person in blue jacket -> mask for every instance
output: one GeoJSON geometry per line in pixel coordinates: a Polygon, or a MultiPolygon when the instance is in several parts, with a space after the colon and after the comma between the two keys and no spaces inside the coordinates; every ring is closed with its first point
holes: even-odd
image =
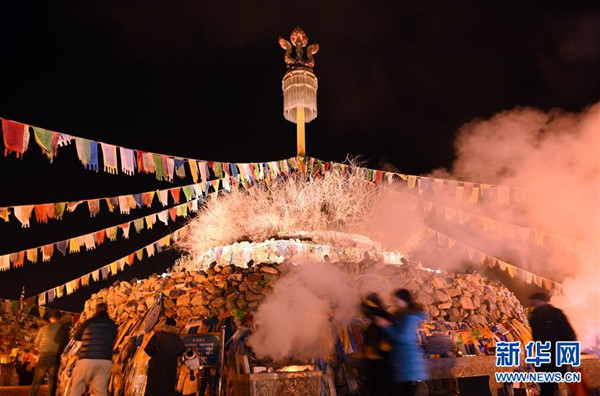
{"type": "Polygon", "coordinates": [[[375,323],[383,330],[393,347],[389,357],[389,361],[393,379],[393,395],[404,396],[412,396],[416,395],[418,383],[428,379],[428,372],[425,359],[419,347],[417,332],[420,322],[427,318],[423,307],[415,301],[411,293],[405,289],[398,289],[393,296],[393,302],[399,309],[392,321],[379,317],[375,317],[375,323]]]}

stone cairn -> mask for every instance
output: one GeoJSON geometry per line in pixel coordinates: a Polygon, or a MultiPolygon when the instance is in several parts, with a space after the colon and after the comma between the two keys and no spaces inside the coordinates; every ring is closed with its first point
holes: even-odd
{"type": "MultiPolygon", "coordinates": [[[[200,319],[230,312],[237,309],[247,312],[255,311],[263,299],[271,293],[274,283],[289,270],[290,264],[285,261],[280,265],[260,263],[244,268],[230,265],[218,266],[214,263],[205,271],[172,272],[166,276],[153,275],[144,280],[121,281],[92,295],[85,305],[81,320],[89,319],[96,304],[105,301],[109,306],[109,312],[118,324],[140,317],[156,302],[157,293],[162,292],[164,296],[164,315],[175,318],[179,325],[185,325],[191,318],[200,319]]],[[[474,324],[498,323],[510,318],[525,321],[526,317],[523,308],[513,293],[500,283],[487,281],[478,274],[438,273],[417,268],[413,264],[391,265],[369,260],[360,262],[338,262],[332,263],[358,279],[363,275],[381,277],[381,284],[392,281],[394,287],[403,287],[412,291],[419,302],[427,308],[431,320],[456,322],[465,321],[474,324]]]]}

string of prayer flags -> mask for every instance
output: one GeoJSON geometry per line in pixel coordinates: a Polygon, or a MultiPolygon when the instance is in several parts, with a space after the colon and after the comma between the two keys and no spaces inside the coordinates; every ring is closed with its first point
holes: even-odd
{"type": "Polygon", "coordinates": [[[308,167],[313,173],[318,174],[328,170],[331,166],[351,172],[357,172],[363,175],[367,180],[378,184],[385,180],[389,183],[396,177],[405,182],[410,190],[417,188],[418,195],[422,195],[427,192],[448,194],[454,197],[456,202],[461,202],[464,200],[471,204],[486,202],[494,202],[501,206],[507,206],[513,203],[521,203],[525,201],[527,197],[527,193],[526,189],[519,187],[467,182],[404,174],[346,165],[341,163],[324,161],[307,156],[308,167]]]}
{"type": "Polygon", "coordinates": [[[2,128],[5,150],[5,156],[13,152],[16,153],[17,158],[21,158],[28,148],[30,137],[28,125],[15,122],[10,120],[2,119],[2,128]]]}
{"type": "MultiPolygon", "coordinates": [[[[175,174],[179,178],[187,178],[186,163],[195,184],[200,179],[203,183],[210,182],[210,168],[216,178],[232,177],[238,178],[237,168],[243,169],[243,179],[247,182],[254,182],[258,179],[264,177],[270,179],[263,171],[263,167],[273,175],[284,173],[289,174],[296,168],[295,158],[265,163],[256,163],[234,164],[225,162],[205,161],[131,149],[93,140],[32,126],[35,138],[42,151],[52,162],[57,153],[57,148],[69,145],[74,139],[78,158],[86,169],[98,171],[101,166],[105,172],[112,174],[118,174],[118,155],[121,159],[121,172],[128,175],[135,175],[136,171],[140,173],[153,173],[158,180],[173,182],[175,174]],[[102,152],[102,165],[98,154],[98,144],[102,152]]],[[[2,119],[2,129],[5,146],[5,156],[12,152],[16,153],[19,158],[28,148],[30,138],[29,125],[10,120],[2,119]]],[[[376,179],[379,180],[381,175],[376,171],[376,179]]]]}
{"type": "MultiPolygon", "coordinates": [[[[101,230],[70,238],[69,239],[8,254],[6,257],[9,257],[8,267],[4,268],[5,262],[0,262],[0,271],[9,270],[11,263],[14,266],[23,266],[25,256],[29,262],[34,263],[38,261],[38,252],[42,251],[42,258],[44,262],[50,261],[54,253],[54,247],[64,255],[69,254],[79,253],[84,246],[86,251],[93,250],[98,246],[103,244],[105,235],[114,243],[118,238],[120,228],[124,239],[128,239],[130,234],[130,229],[133,224],[136,233],[140,233],[143,229],[152,229],[156,221],[157,217],[166,225],[168,225],[169,215],[161,217],[161,213],[167,213],[171,215],[171,219],[174,223],[178,217],[185,218],[189,216],[189,206],[191,202],[186,202],[161,212],[152,214],[128,221],[117,226],[112,226],[101,230]]],[[[194,202],[197,211],[197,198],[194,202]]]]}
{"type": "Polygon", "coordinates": [[[472,261],[478,261],[483,265],[487,265],[490,269],[496,266],[513,278],[517,276],[522,280],[530,284],[532,281],[539,287],[543,287],[550,291],[556,291],[560,293],[562,290],[562,284],[540,276],[521,268],[517,267],[497,258],[465,244],[438,231],[428,227],[427,232],[440,246],[452,249],[460,246],[472,261]],[[477,255],[477,260],[475,259],[477,255]]]}
{"type": "MultiPolygon", "coordinates": [[[[543,246],[552,241],[572,253],[585,247],[589,243],[560,236],[508,223],[484,216],[464,211],[460,209],[450,207],[419,197],[422,210],[429,213],[435,209],[436,214],[448,222],[452,222],[456,221],[461,225],[468,224],[482,230],[487,233],[500,233],[504,236],[512,237],[523,242],[533,242],[538,245],[543,246]]],[[[401,192],[396,192],[408,198],[416,196],[401,192]]]]}
{"type": "MultiPolygon", "coordinates": [[[[99,282],[100,278],[105,281],[110,275],[114,276],[120,271],[124,271],[124,264],[132,265],[137,260],[139,262],[143,261],[145,251],[148,258],[164,251],[164,248],[169,246],[171,242],[179,239],[189,225],[185,225],[171,233],[127,255],[104,266],[65,283],[52,288],[39,294],[35,297],[40,306],[53,302],[57,298],[62,298],[65,294],[69,295],[83,287],[89,285],[90,279],[95,282],[99,282]]],[[[0,269],[4,260],[4,256],[0,256],[0,269]]]]}
{"type": "Polygon", "coordinates": [[[89,211],[90,217],[94,217],[101,211],[101,202],[105,202],[111,212],[118,206],[121,212],[127,214],[133,209],[141,208],[142,206],[151,207],[155,196],[158,195],[159,201],[163,206],[169,206],[169,195],[171,195],[175,203],[181,202],[181,191],[183,191],[186,201],[189,201],[201,195],[205,195],[206,188],[199,183],[195,184],[161,190],[156,190],[135,194],[130,194],[106,198],[67,202],[58,202],[45,204],[23,205],[0,208],[0,217],[5,221],[9,221],[11,213],[20,221],[23,227],[28,227],[31,216],[35,212],[37,223],[45,223],[51,219],[62,219],[65,210],[70,213],[75,211],[80,204],[85,203],[89,211]]]}

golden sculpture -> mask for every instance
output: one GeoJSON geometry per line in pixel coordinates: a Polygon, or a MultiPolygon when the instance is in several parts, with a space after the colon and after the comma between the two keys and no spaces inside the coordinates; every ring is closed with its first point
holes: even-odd
{"type": "Polygon", "coordinates": [[[303,48],[307,46],[308,40],[306,33],[299,27],[296,27],[292,32],[290,36],[290,41],[280,37],[279,42],[280,46],[285,50],[286,50],[284,58],[288,68],[295,68],[299,67],[303,68],[312,69],[315,63],[313,56],[315,54],[319,51],[319,44],[311,44],[306,49],[307,54],[306,59],[303,56],[303,48]],[[296,56],[292,57],[292,51],[293,47],[296,47],[296,56]]]}

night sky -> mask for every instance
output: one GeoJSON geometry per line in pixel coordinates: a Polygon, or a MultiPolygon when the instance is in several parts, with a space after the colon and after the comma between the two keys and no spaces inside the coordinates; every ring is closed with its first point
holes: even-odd
{"type": "MultiPolygon", "coordinates": [[[[600,7],[597,2],[564,2],[555,6],[538,2],[507,4],[500,2],[379,2],[196,2],[43,2],[34,6],[22,0],[2,3],[0,30],[0,116],[45,128],[136,149],[186,157],[229,162],[270,161],[295,155],[295,126],[283,119],[281,81],[285,68],[277,37],[286,37],[298,24],[308,33],[309,43],[320,43],[315,70],[319,79],[318,118],[307,126],[307,155],[329,160],[343,160],[347,154],[362,155],[371,167],[393,166],[406,173],[425,173],[436,167],[450,167],[454,158],[453,139],[457,129],[466,122],[518,106],[531,106],[547,110],[558,107],[575,112],[598,100],[600,89],[600,7]]],[[[23,160],[0,157],[2,180],[0,206],[74,200],[134,193],[173,186],[147,175],[132,177],[85,171],[78,161],[74,146],[61,149],[51,165],[32,138],[23,160]]],[[[91,253],[81,253],[0,273],[0,297],[18,299],[23,285],[30,296],[91,271],[166,234],[166,227],[155,226],[155,230],[105,245],[91,253]]],[[[150,209],[135,210],[130,217],[104,211],[91,220],[84,207],[64,219],[22,230],[14,216],[9,223],[0,223],[0,255],[89,232],[154,212],[150,209]]],[[[53,306],[78,311],[86,297],[118,279],[129,279],[163,271],[178,255],[174,251],[132,266],[123,273],[55,302],[53,306]]],[[[175,181],[180,185],[192,182],[188,179],[175,181]]]]}

